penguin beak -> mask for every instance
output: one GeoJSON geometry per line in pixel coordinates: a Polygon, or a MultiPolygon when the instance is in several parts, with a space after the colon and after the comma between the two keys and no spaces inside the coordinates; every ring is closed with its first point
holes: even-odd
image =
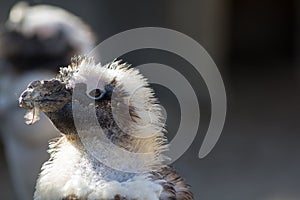
{"type": "Polygon", "coordinates": [[[71,101],[71,91],[67,89],[66,90],[65,84],[55,79],[52,79],[48,81],[39,81],[39,80],[31,82],[28,86],[26,90],[22,93],[19,99],[19,106],[25,109],[31,109],[36,108],[46,113],[49,112],[53,112],[63,107],[67,102],[71,101]]]}

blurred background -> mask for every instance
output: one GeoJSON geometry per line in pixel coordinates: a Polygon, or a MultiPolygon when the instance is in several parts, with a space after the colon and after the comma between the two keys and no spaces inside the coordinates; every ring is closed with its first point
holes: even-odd
{"type": "MultiPolygon", "coordinates": [[[[83,22],[73,24],[67,16],[65,24],[78,28],[66,28],[51,29],[47,26],[35,29],[35,39],[31,39],[24,44],[14,29],[17,25],[7,25],[10,10],[17,1],[0,1],[1,40],[5,41],[0,49],[1,112],[0,179],[0,191],[2,199],[23,199],[22,194],[31,196],[34,185],[28,185],[32,180],[24,181],[21,177],[26,171],[34,181],[37,176],[41,163],[46,159],[47,139],[55,137],[57,133],[49,127],[49,133],[45,137],[34,135],[23,138],[22,134],[11,136],[11,128],[23,122],[24,111],[15,111],[21,113],[10,118],[11,110],[17,109],[18,85],[23,83],[22,87],[26,87],[28,80],[38,70],[48,70],[43,76],[49,76],[57,71],[59,66],[65,66],[72,54],[83,52],[76,44],[87,49],[113,35],[132,28],[153,26],[169,28],[186,34],[202,45],[209,53],[217,65],[222,75],[226,89],[228,101],[228,109],[226,123],[220,139],[211,153],[203,159],[198,159],[198,152],[209,123],[210,113],[210,100],[206,86],[200,76],[187,77],[192,84],[198,84],[196,90],[201,112],[201,118],[199,131],[192,145],[184,155],[173,164],[191,186],[196,199],[214,200],[218,199],[227,200],[300,200],[300,144],[299,126],[300,108],[300,67],[300,5],[298,1],[239,0],[143,1],[134,0],[130,1],[115,0],[107,1],[79,1],[38,0],[28,1],[30,5],[47,4],[60,7],[80,17],[83,22]],[[30,171],[30,165],[25,165],[35,151],[44,152],[30,171]],[[81,33],[80,42],[68,39],[76,29],[81,33]],[[13,94],[11,99],[5,100],[7,92],[13,94]],[[33,47],[37,40],[42,43],[46,37],[46,42],[33,47]],[[20,81],[24,74],[30,74],[24,79],[24,83],[20,81]],[[28,158],[22,154],[25,150],[29,152],[28,158]],[[11,153],[22,146],[24,149],[11,153]],[[24,52],[33,52],[36,57],[24,52]],[[40,47],[44,49],[41,55],[36,52],[41,52],[40,47]],[[10,136],[16,141],[11,143],[10,136]],[[12,35],[7,39],[7,32],[12,35]],[[22,49],[23,45],[30,49],[22,49]],[[9,107],[7,101],[13,103],[9,107]]],[[[174,67],[183,74],[191,73],[191,67],[187,61],[167,52],[149,49],[131,52],[121,57],[135,66],[149,62],[163,63],[174,67]]],[[[173,115],[168,115],[167,122],[170,140],[175,135],[180,119],[180,112],[178,103],[167,88],[153,85],[162,104],[173,115]]],[[[9,23],[14,24],[17,19],[11,19],[9,23]]],[[[49,122],[45,118],[45,127],[49,122]]]]}

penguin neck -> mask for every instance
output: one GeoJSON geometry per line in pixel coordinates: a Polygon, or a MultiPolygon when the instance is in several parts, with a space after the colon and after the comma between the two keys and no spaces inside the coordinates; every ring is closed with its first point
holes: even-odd
{"type": "Polygon", "coordinates": [[[130,179],[136,175],[136,173],[131,173],[112,168],[111,166],[108,166],[91,154],[83,144],[80,138],[77,134],[69,134],[62,137],[63,141],[65,144],[63,145],[69,145],[73,146],[79,153],[78,156],[82,158],[79,159],[79,163],[73,163],[79,166],[80,168],[84,168],[88,166],[93,173],[102,180],[109,182],[112,181],[124,182],[130,179]]]}

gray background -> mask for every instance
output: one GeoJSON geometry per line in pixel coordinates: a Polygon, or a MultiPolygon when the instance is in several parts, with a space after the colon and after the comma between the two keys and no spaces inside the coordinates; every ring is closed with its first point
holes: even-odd
{"type": "MultiPolygon", "coordinates": [[[[211,153],[205,158],[200,160],[197,156],[210,117],[209,100],[204,82],[200,84],[197,92],[200,104],[202,118],[198,135],[190,148],[174,165],[191,186],[196,199],[213,200],[217,199],[228,200],[293,200],[300,199],[300,173],[299,166],[300,162],[299,129],[300,101],[299,88],[299,32],[300,22],[299,11],[300,5],[295,1],[248,0],[242,1],[234,0],[178,1],[107,1],[66,1],[50,0],[48,1],[28,1],[32,3],[46,3],[62,7],[78,15],[94,29],[100,42],[112,35],[131,28],[151,26],[165,27],[179,31],[193,38],[205,47],[217,64],[223,76],[228,98],[228,110],[226,123],[221,138],[211,153]]],[[[134,65],[152,61],[165,63],[175,67],[182,66],[186,67],[186,75],[193,82],[197,77],[189,76],[191,70],[185,61],[165,52],[147,50],[140,52],[133,52],[123,57],[134,65]]],[[[1,147],[0,166],[0,189],[1,199],[14,199],[5,158],[1,147]]],[[[0,24],[6,20],[9,10],[16,1],[0,1],[0,24]]],[[[159,97],[163,104],[176,105],[176,101],[171,98],[166,89],[155,86],[159,97]]],[[[176,132],[176,124],[178,120],[178,113],[175,106],[174,114],[168,118],[169,138],[176,132]]]]}

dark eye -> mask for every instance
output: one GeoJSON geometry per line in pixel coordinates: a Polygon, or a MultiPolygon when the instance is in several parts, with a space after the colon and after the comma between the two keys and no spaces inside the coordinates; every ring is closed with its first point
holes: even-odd
{"type": "Polygon", "coordinates": [[[88,93],[88,96],[93,99],[98,100],[102,98],[105,94],[105,92],[101,91],[101,90],[97,88],[92,90],[88,93]]]}

